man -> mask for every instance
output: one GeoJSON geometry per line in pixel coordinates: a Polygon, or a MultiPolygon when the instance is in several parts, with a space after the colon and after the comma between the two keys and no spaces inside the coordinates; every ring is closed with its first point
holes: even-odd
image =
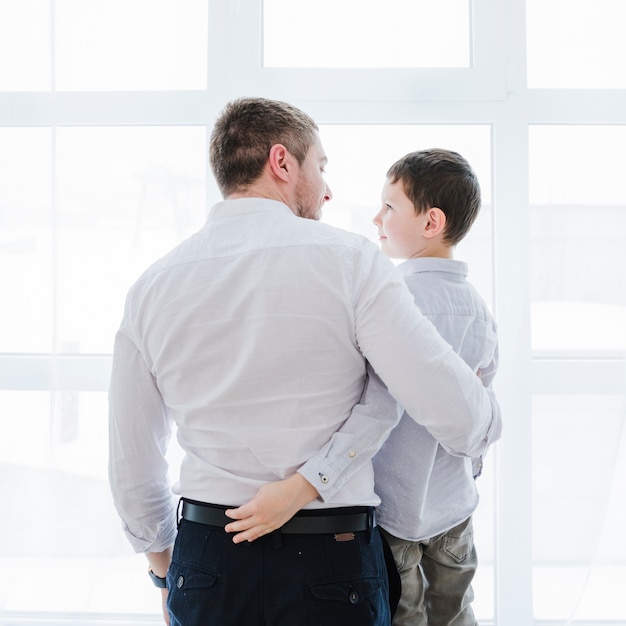
{"type": "Polygon", "coordinates": [[[383,420],[381,407],[359,404],[367,383],[366,358],[398,401],[452,451],[468,455],[485,437],[496,410],[480,382],[414,307],[412,297],[388,260],[367,239],[318,223],[323,203],[332,197],[323,177],[326,158],[314,120],[290,104],[247,97],[228,104],[217,121],[211,137],[211,165],[225,200],[213,207],[203,228],[148,269],[129,291],[123,320],[116,338],[110,393],[110,480],[116,506],[135,551],[147,553],[152,578],[163,590],[165,620],[173,626],[323,624],[389,625],[390,620],[382,545],[372,510],[380,502],[374,492],[371,459],[399,417],[383,420]],[[174,491],[181,497],[180,521],[177,529],[164,456],[173,424],[185,455],[174,491]]]}

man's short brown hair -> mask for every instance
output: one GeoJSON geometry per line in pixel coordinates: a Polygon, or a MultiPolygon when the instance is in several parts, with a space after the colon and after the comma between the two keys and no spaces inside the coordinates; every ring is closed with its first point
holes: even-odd
{"type": "Polygon", "coordinates": [[[301,165],[310,147],[314,142],[318,128],[313,119],[295,106],[279,101],[260,98],[240,98],[227,104],[216,121],[210,140],[210,163],[219,188],[224,196],[237,191],[242,191],[259,178],[268,159],[271,146],[282,143],[301,165]]]}

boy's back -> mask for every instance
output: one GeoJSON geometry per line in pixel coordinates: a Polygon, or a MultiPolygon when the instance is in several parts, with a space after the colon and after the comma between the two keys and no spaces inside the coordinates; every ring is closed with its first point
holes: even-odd
{"type": "MultiPolygon", "coordinates": [[[[377,513],[381,526],[394,535],[410,541],[420,541],[446,531],[469,517],[478,503],[478,495],[474,482],[471,458],[449,455],[426,430],[405,414],[375,458],[376,491],[383,501],[377,513]]],[[[484,301],[473,286],[466,280],[467,265],[458,260],[426,257],[407,260],[399,267],[414,297],[416,304],[443,337],[474,371],[479,372],[485,385],[489,386],[497,368],[498,355],[496,325],[484,301]]]]}

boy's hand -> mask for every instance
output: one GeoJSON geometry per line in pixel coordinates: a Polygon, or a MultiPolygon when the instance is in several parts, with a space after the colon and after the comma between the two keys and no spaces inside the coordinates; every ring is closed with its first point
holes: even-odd
{"type": "Polygon", "coordinates": [[[227,524],[225,528],[226,532],[236,533],[233,537],[233,543],[239,543],[245,541],[252,541],[279,528],[295,515],[303,506],[315,499],[319,495],[316,489],[301,475],[297,473],[290,478],[266,484],[262,486],[252,500],[237,508],[227,510],[224,514],[237,521],[227,524]]]}

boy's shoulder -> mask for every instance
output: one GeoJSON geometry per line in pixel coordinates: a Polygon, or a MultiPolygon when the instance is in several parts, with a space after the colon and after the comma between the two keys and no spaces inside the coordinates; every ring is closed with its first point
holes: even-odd
{"type": "Polygon", "coordinates": [[[468,271],[468,264],[460,260],[426,257],[406,261],[398,267],[413,296],[417,305],[425,315],[454,315],[475,316],[488,321],[493,321],[491,313],[486,302],[472,283],[467,279],[468,271]]]}

